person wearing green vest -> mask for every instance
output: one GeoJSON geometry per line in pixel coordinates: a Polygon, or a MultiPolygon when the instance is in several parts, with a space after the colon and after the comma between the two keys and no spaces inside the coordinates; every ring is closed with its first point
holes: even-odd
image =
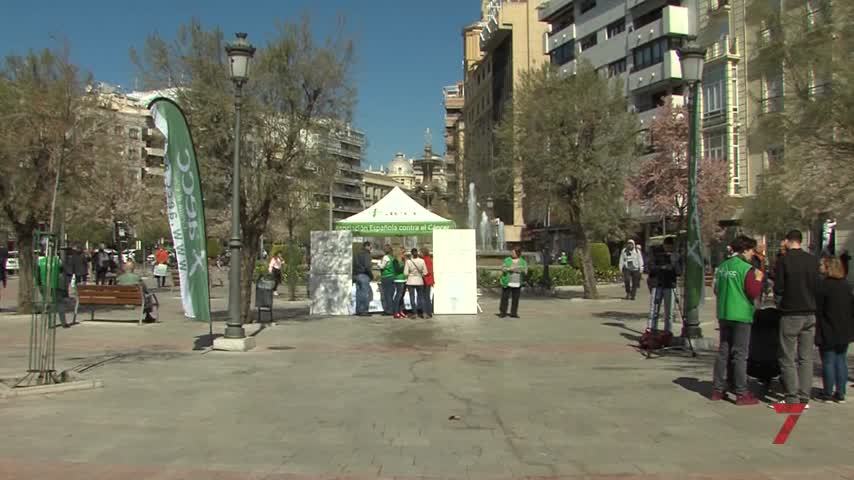
{"type": "Polygon", "coordinates": [[[404,299],[407,276],[405,273],[405,265],[407,253],[405,247],[401,247],[398,254],[394,259],[392,263],[394,293],[392,309],[393,317],[397,319],[407,318],[404,312],[404,299]]]}
{"type": "Polygon", "coordinates": [[[719,350],[713,373],[713,391],[710,399],[717,402],[725,397],[727,389],[727,379],[732,386],[736,397],[736,405],[743,406],[759,404],[758,400],[747,388],[747,361],[751,328],[755,310],[754,301],[761,294],[763,282],[763,274],[761,270],[754,268],[752,262],[757,244],[756,240],[745,236],[739,236],[731,245],[734,255],[723,262],[716,271],[714,288],[717,298],[717,315],[720,335],[719,350]],[[730,371],[732,378],[727,378],[730,371]]]}
{"type": "Polygon", "coordinates": [[[384,315],[390,316],[395,313],[393,305],[395,294],[395,285],[394,280],[396,275],[394,266],[395,258],[393,254],[393,250],[391,245],[387,244],[383,246],[384,255],[380,261],[379,265],[381,281],[380,285],[381,291],[381,297],[384,315]]]}
{"type": "Polygon", "coordinates": [[[560,256],[559,261],[562,266],[567,266],[569,262],[568,256],[566,252],[564,251],[563,251],[560,256]]]}
{"type": "Polygon", "coordinates": [[[527,262],[521,255],[521,249],[515,247],[511,252],[511,256],[506,258],[503,263],[502,271],[503,271],[500,281],[502,288],[502,292],[499,317],[503,318],[507,316],[508,301],[511,301],[509,317],[518,318],[518,307],[523,277],[527,274],[528,268],[527,262]]]}

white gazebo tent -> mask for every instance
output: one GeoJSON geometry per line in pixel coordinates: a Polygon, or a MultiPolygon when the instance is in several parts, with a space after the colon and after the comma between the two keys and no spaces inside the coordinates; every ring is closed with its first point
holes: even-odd
{"type": "Polygon", "coordinates": [[[311,271],[312,313],[327,315],[343,315],[349,313],[351,279],[349,277],[352,261],[349,254],[343,257],[339,253],[343,251],[350,252],[353,236],[399,237],[433,235],[434,274],[437,283],[433,290],[435,314],[477,314],[477,302],[475,238],[475,230],[455,230],[455,223],[426,209],[400,189],[396,187],[378,202],[364,211],[336,223],[336,232],[312,232],[312,264],[311,271]],[[338,260],[329,261],[334,255],[338,260]]]}
{"type": "Polygon", "coordinates": [[[428,235],[435,230],[448,230],[456,227],[453,221],[444,218],[428,210],[406,194],[399,187],[395,187],[392,191],[368,209],[338,222],[335,230],[347,230],[361,236],[409,236],[428,235]]]}

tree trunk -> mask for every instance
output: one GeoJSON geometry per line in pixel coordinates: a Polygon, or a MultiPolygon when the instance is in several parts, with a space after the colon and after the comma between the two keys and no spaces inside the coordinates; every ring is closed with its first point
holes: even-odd
{"type": "Polygon", "coordinates": [[[583,278],[584,298],[589,299],[594,299],[598,298],[598,291],[593,261],[590,249],[590,243],[587,237],[587,232],[581,229],[578,236],[578,248],[581,253],[581,267],[583,278]]]}
{"type": "Polygon", "coordinates": [[[17,313],[22,314],[30,313],[33,311],[34,293],[34,280],[33,275],[35,263],[35,254],[33,248],[33,228],[16,225],[15,230],[17,241],[19,266],[18,277],[19,282],[18,286],[17,313]]]}
{"type": "Polygon", "coordinates": [[[245,229],[243,237],[241,283],[241,319],[244,324],[252,323],[251,312],[252,288],[255,281],[255,266],[260,248],[260,235],[255,229],[245,229]]]}

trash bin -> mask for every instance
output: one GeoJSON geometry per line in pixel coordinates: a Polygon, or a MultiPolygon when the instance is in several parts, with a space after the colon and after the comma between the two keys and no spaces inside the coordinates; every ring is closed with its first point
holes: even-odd
{"type": "Polygon", "coordinates": [[[262,312],[267,312],[269,316],[269,322],[273,321],[272,309],[273,305],[273,290],[275,285],[274,281],[267,279],[261,279],[256,282],[255,299],[255,306],[257,310],[257,318],[260,324],[262,322],[262,312]]]}

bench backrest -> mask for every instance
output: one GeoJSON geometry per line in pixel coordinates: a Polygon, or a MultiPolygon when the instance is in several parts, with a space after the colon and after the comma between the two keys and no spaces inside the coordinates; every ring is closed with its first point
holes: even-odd
{"type": "Polygon", "coordinates": [[[78,299],[81,304],[96,305],[124,305],[143,306],[143,299],[142,286],[135,285],[131,286],[86,285],[77,286],[78,299]]]}
{"type": "Polygon", "coordinates": [[[180,283],[180,274],[178,270],[176,269],[172,269],[171,272],[171,277],[175,285],[179,285],[180,283]]]}

